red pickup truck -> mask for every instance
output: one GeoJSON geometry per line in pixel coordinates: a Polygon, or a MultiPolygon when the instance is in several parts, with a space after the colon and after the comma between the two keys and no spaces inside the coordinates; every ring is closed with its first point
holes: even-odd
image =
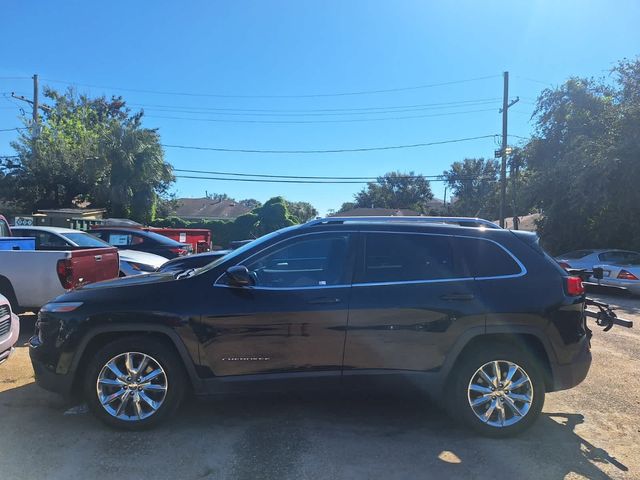
{"type": "Polygon", "coordinates": [[[24,249],[19,242],[11,242],[11,232],[5,218],[0,215],[0,293],[9,299],[14,311],[36,310],[53,298],[79,286],[86,284],[118,277],[119,271],[119,260],[117,248],[96,248],[72,250],[68,249],[46,250],[24,249]],[[4,249],[2,244],[10,243],[10,249],[4,249]]]}

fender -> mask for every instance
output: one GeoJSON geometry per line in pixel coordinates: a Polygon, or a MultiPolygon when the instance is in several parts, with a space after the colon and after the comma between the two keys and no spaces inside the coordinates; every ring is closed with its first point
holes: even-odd
{"type": "Polygon", "coordinates": [[[547,338],[539,328],[520,325],[493,325],[484,327],[482,326],[471,328],[463,333],[453,346],[440,370],[440,375],[443,380],[446,379],[458,358],[464,349],[472,340],[489,335],[503,334],[508,335],[531,335],[540,341],[544,349],[552,369],[552,374],[557,361],[556,354],[547,338]]]}
{"type": "Polygon", "coordinates": [[[168,327],[161,325],[134,323],[125,323],[120,324],[101,326],[93,328],[84,335],[77,348],[68,370],[75,377],[80,361],[84,354],[87,346],[89,342],[99,335],[107,333],[132,332],[149,332],[160,333],[167,336],[175,347],[182,361],[196,393],[202,390],[203,386],[203,380],[198,376],[194,366],[195,361],[191,356],[187,348],[177,333],[168,327]]]}

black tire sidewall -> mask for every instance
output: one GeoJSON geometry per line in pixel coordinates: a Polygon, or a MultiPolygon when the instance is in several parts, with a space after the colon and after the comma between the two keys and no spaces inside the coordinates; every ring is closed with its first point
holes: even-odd
{"type": "Polygon", "coordinates": [[[453,379],[447,393],[452,396],[452,401],[448,405],[450,415],[466,426],[485,436],[500,438],[508,437],[519,433],[530,427],[540,415],[544,404],[545,390],[545,384],[541,366],[535,358],[525,352],[506,345],[498,345],[475,350],[464,356],[456,366],[453,375],[453,379]],[[495,427],[485,424],[476,416],[468,402],[468,386],[472,377],[480,366],[494,360],[503,360],[515,363],[525,370],[531,380],[534,392],[532,405],[524,418],[513,425],[505,427],[495,427]]]}
{"type": "Polygon", "coordinates": [[[143,337],[131,337],[110,342],[99,350],[90,361],[86,371],[83,388],[85,401],[93,414],[106,424],[116,428],[130,430],[140,430],[150,428],[170,417],[178,408],[184,396],[186,386],[184,369],[180,359],[171,346],[155,339],[143,337]],[[137,352],[144,353],[154,358],[164,370],[167,377],[168,387],[166,396],[160,408],[152,415],[142,420],[126,421],[118,419],[109,414],[101,405],[96,390],[97,377],[104,366],[109,360],[118,355],[126,352],[137,352]]]}

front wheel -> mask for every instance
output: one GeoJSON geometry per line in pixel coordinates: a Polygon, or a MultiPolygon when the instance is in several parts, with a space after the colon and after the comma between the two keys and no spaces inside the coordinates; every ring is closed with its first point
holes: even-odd
{"type": "Polygon", "coordinates": [[[544,403],[545,386],[539,365],[535,358],[508,345],[489,345],[485,348],[477,349],[465,356],[452,372],[454,376],[447,396],[450,396],[449,409],[452,416],[459,419],[467,426],[486,436],[497,437],[507,437],[521,432],[529,427],[539,416],[544,403]]]}
{"type": "Polygon", "coordinates": [[[86,400],[93,413],[104,422],[111,426],[132,430],[148,428],[162,421],[177,409],[184,395],[185,386],[184,373],[180,359],[171,347],[162,342],[146,337],[134,337],[114,341],[103,347],[90,362],[85,379],[84,391],[86,400]]]}

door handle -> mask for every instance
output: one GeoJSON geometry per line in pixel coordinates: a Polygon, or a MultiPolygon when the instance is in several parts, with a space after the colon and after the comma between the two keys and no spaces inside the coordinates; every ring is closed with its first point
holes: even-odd
{"type": "Polygon", "coordinates": [[[314,299],[308,301],[309,304],[333,304],[340,303],[342,299],[336,298],[326,297],[323,297],[314,299]]]}
{"type": "Polygon", "coordinates": [[[474,299],[475,298],[474,294],[468,293],[453,293],[451,294],[445,294],[441,296],[440,295],[440,299],[447,301],[469,301],[474,299]]]}
{"type": "Polygon", "coordinates": [[[94,258],[96,262],[98,262],[102,260],[102,255],[95,255],[94,258]]]}

